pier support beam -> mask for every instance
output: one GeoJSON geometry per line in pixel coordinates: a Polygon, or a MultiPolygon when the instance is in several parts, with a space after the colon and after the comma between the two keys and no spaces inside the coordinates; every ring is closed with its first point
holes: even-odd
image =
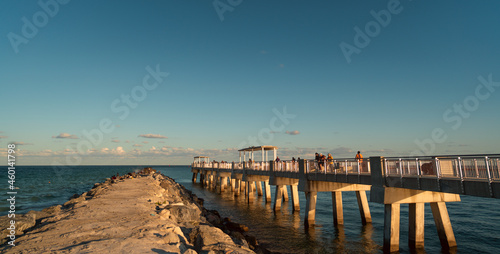
{"type": "Polygon", "coordinates": [[[317,192],[311,192],[306,192],[306,205],[305,220],[304,222],[306,226],[313,225],[315,222],[316,203],[317,201],[317,192]]]}
{"type": "Polygon", "coordinates": [[[248,182],[247,185],[247,192],[246,199],[249,204],[252,200],[253,202],[254,196],[254,186],[255,182],[248,182]]]}
{"type": "Polygon", "coordinates": [[[298,192],[298,186],[296,185],[292,185],[290,186],[291,190],[292,200],[293,211],[299,211],[300,209],[299,197],[298,192]]]}
{"type": "Polygon", "coordinates": [[[265,201],[266,203],[271,202],[271,188],[269,182],[270,181],[264,181],[265,189],[265,201]]]}
{"type": "Polygon", "coordinates": [[[279,210],[281,209],[283,193],[284,186],[282,185],[276,185],[275,198],[275,199],[274,203],[273,208],[274,211],[279,210]]]}
{"type": "Polygon", "coordinates": [[[445,202],[431,202],[430,204],[434,219],[438,233],[441,244],[443,248],[449,248],[457,246],[450,219],[446,206],[445,202]]]}
{"type": "Polygon", "coordinates": [[[221,180],[221,192],[225,191],[225,190],[227,186],[227,177],[222,177],[220,178],[221,180]]]}
{"type": "Polygon", "coordinates": [[[359,209],[361,218],[362,224],[365,225],[368,223],[371,223],[372,221],[371,215],[368,203],[366,193],[366,191],[356,191],[356,195],[359,209]]]}
{"type": "Polygon", "coordinates": [[[425,203],[409,203],[409,228],[408,243],[410,248],[424,248],[424,236],[425,214],[425,203]]]}
{"type": "Polygon", "coordinates": [[[384,241],[383,247],[385,252],[394,252],[399,251],[400,229],[400,206],[399,202],[394,204],[385,204],[384,223],[384,231],[383,235],[384,241]]]}
{"type": "Polygon", "coordinates": [[[240,192],[242,192],[245,196],[247,195],[246,186],[247,183],[245,181],[241,180],[240,183],[240,192]]]}
{"type": "Polygon", "coordinates": [[[230,178],[232,179],[230,179],[231,185],[231,192],[235,192],[236,184],[237,179],[230,178]]]}
{"type": "Polygon", "coordinates": [[[283,188],[283,197],[284,201],[288,202],[289,201],[288,190],[287,185],[284,185],[283,188]]]}
{"type": "Polygon", "coordinates": [[[342,196],[342,192],[340,191],[335,191],[333,192],[332,193],[332,201],[333,211],[334,225],[343,225],[344,223],[343,211],[342,196]]]}
{"type": "Polygon", "coordinates": [[[257,181],[256,183],[257,187],[257,190],[258,196],[263,196],[262,182],[261,181],[257,181]]]}
{"type": "Polygon", "coordinates": [[[241,180],[237,179],[233,179],[235,180],[235,183],[234,196],[239,196],[240,194],[241,184],[241,180]]]}
{"type": "Polygon", "coordinates": [[[195,173],[197,172],[193,173],[192,182],[195,183],[196,183],[197,177],[197,173],[195,173]]]}
{"type": "Polygon", "coordinates": [[[212,174],[210,177],[210,181],[211,181],[210,187],[211,189],[215,189],[217,184],[217,179],[213,173],[212,174]]]}

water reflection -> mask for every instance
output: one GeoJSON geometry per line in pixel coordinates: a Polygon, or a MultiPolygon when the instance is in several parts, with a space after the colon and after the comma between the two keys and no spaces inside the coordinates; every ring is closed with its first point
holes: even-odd
{"type": "Polygon", "coordinates": [[[209,209],[217,209],[223,217],[230,217],[233,221],[247,225],[250,229],[249,233],[257,237],[260,244],[272,251],[286,253],[381,253],[381,246],[377,245],[373,239],[374,235],[374,227],[370,224],[363,226],[358,226],[351,220],[348,225],[333,226],[333,217],[323,215],[314,225],[304,226],[304,211],[293,211],[291,200],[283,202],[281,210],[273,211],[271,202],[266,202],[263,196],[256,196],[249,204],[244,195],[236,196],[230,192],[216,193],[199,186],[193,185],[196,194],[205,199],[205,206],[209,209]]]}
{"type": "Polygon", "coordinates": [[[382,246],[376,244],[372,237],[374,232],[374,228],[372,224],[368,223],[361,228],[360,239],[360,245],[362,246],[364,254],[365,253],[373,253],[382,249],[382,246]]]}
{"type": "Polygon", "coordinates": [[[333,241],[334,247],[337,253],[344,253],[346,248],[346,240],[344,226],[342,225],[337,225],[335,228],[335,237],[333,241]]]}

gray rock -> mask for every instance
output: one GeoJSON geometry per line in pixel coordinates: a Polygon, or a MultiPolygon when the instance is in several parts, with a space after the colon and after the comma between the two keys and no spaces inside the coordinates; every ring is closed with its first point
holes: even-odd
{"type": "Polygon", "coordinates": [[[175,204],[166,206],[165,209],[169,210],[170,212],[170,217],[175,221],[180,224],[187,223],[199,223],[200,221],[201,212],[199,208],[197,206],[193,205],[186,205],[177,203],[175,204]]]}
{"type": "Polygon", "coordinates": [[[218,228],[207,225],[201,225],[192,230],[189,236],[191,240],[194,244],[195,250],[200,253],[255,253],[244,246],[240,246],[235,243],[231,237],[218,228]]]}

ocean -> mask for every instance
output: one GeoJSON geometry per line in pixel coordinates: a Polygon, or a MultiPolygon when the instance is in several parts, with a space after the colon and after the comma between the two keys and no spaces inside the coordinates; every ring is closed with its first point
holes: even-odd
{"type": "MultiPolygon", "coordinates": [[[[291,201],[284,203],[281,211],[273,212],[271,203],[264,203],[263,197],[258,197],[250,204],[246,203],[244,196],[235,197],[229,192],[218,194],[191,182],[192,173],[189,166],[152,166],[153,168],[174,179],[204,200],[206,209],[215,209],[224,217],[229,217],[233,221],[247,225],[250,229],[249,233],[257,237],[258,242],[270,250],[285,253],[382,253],[384,208],[382,204],[369,202],[373,223],[362,226],[355,194],[343,192],[344,225],[336,227],[333,224],[331,193],[318,193],[316,216],[316,224],[312,227],[304,228],[305,195],[300,192],[300,212],[292,212],[291,201]]],[[[73,195],[88,191],[95,183],[100,182],[118,173],[121,175],[141,169],[146,166],[86,166],[64,167],[38,166],[17,166],[15,177],[16,214],[26,213],[31,210],[40,210],[55,205],[64,203],[73,195]]],[[[458,246],[452,253],[500,253],[500,199],[461,196],[462,202],[447,203],[447,206],[458,246]]],[[[426,205],[425,224],[425,253],[443,253],[438,237],[429,205],[426,205]]],[[[400,253],[410,253],[408,246],[408,205],[401,205],[400,253]]],[[[1,191],[0,215],[6,215],[9,211],[8,196],[9,188],[7,169],[0,175],[1,191]]],[[[274,187],[271,192],[274,198],[274,187]]]]}

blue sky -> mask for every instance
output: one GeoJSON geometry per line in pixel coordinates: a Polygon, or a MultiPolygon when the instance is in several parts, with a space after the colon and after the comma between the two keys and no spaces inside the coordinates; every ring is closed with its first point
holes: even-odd
{"type": "Polygon", "coordinates": [[[353,157],[358,149],[366,156],[393,156],[455,154],[499,153],[500,101],[500,21],[498,1],[244,1],[70,1],[43,0],[30,2],[6,1],[0,2],[0,50],[0,81],[2,85],[2,118],[0,128],[0,154],[5,157],[7,144],[16,142],[18,151],[17,163],[28,165],[75,164],[189,164],[195,155],[207,155],[219,160],[238,160],[237,149],[247,145],[277,145],[282,158],[310,157],[316,152],[333,153],[334,157],[353,157]],[[107,128],[107,134],[99,125],[103,120],[107,128]]]}

